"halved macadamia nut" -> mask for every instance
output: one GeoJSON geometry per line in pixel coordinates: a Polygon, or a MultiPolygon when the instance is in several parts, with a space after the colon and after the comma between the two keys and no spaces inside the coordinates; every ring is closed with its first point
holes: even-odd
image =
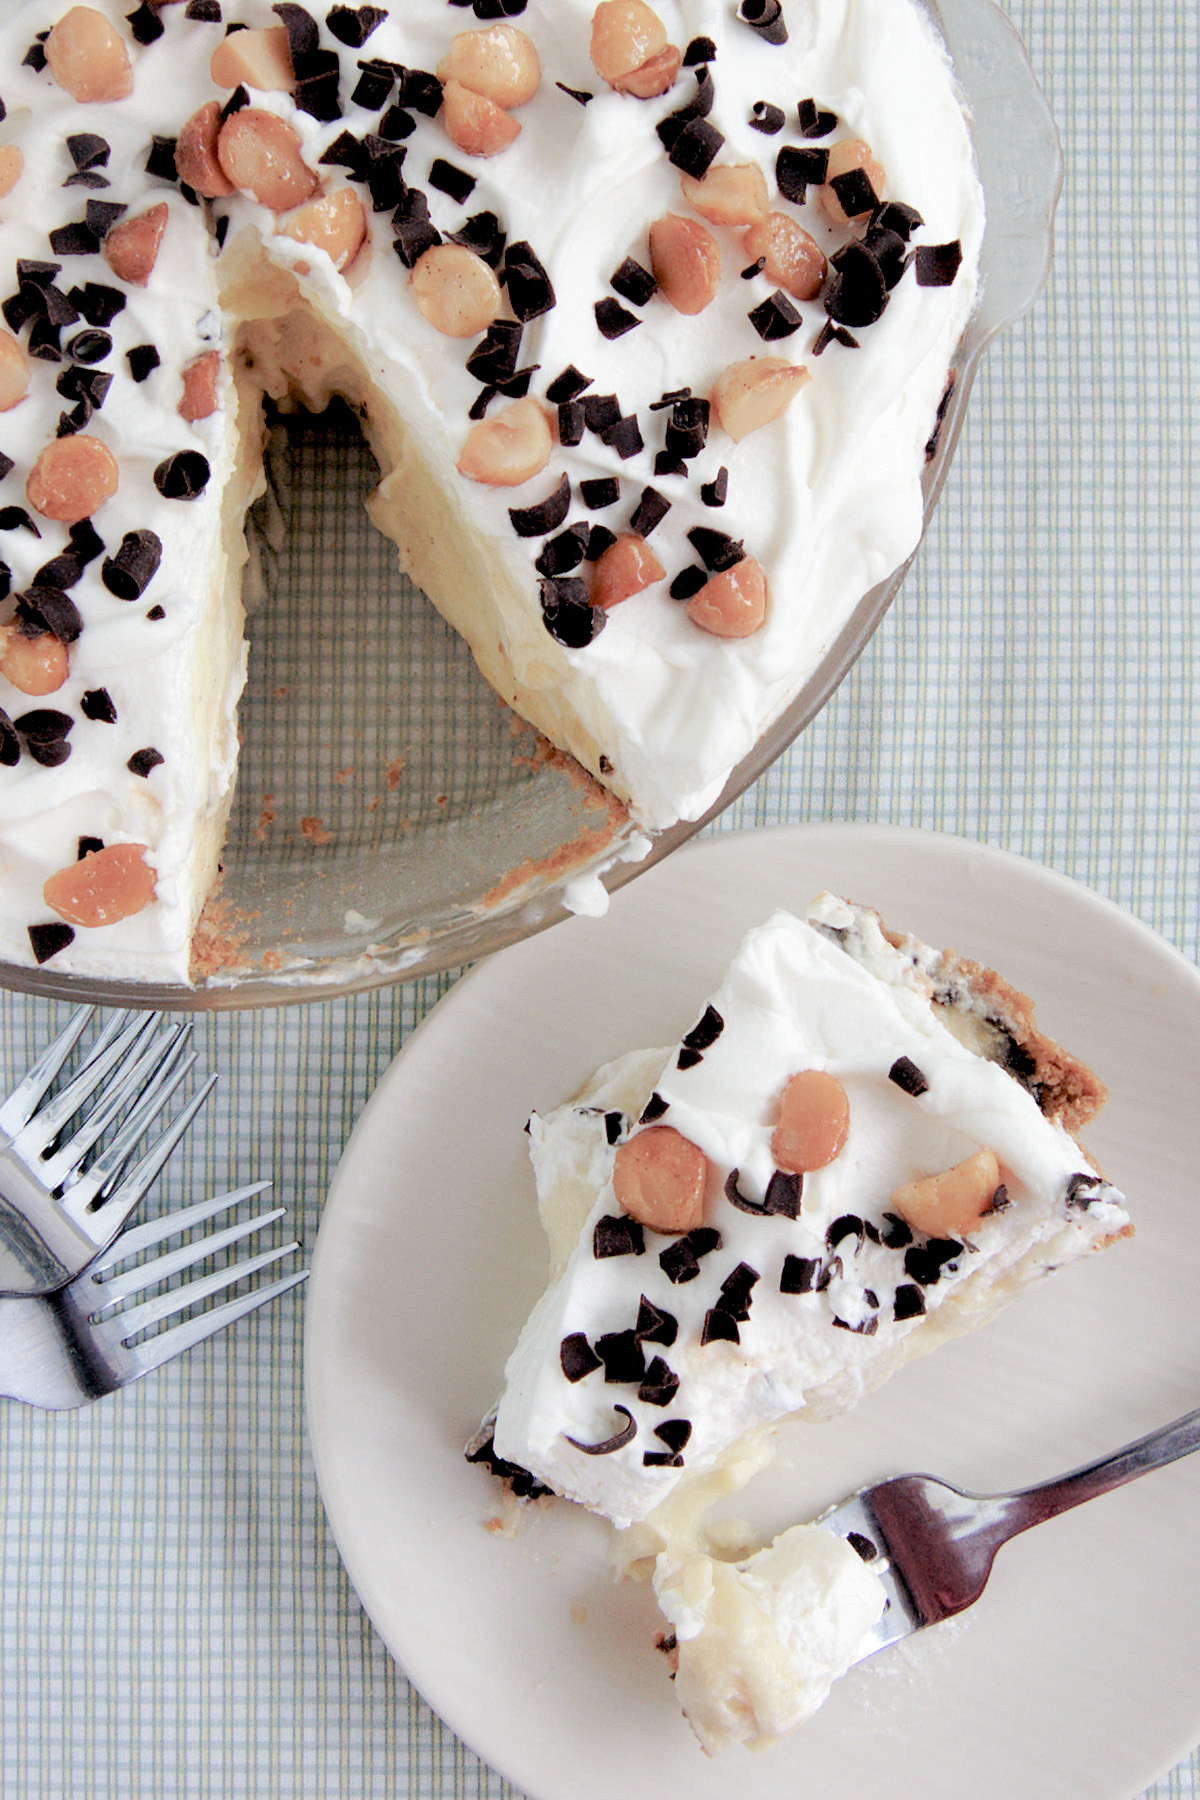
{"type": "Polygon", "coordinates": [[[23,171],[23,156],[19,147],[11,144],[0,145],[0,198],[7,196],[16,185],[23,171]]]}
{"type": "Polygon", "coordinates": [[[871,212],[875,204],[882,200],[886,174],[865,140],[847,138],[830,147],[825,183],[817,192],[818,207],[832,225],[843,226],[855,219],[861,219],[871,212]],[[860,171],[869,184],[870,195],[864,190],[861,203],[848,213],[833,183],[836,178],[860,171]]]}
{"type": "Polygon", "coordinates": [[[845,1145],[849,1129],[849,1101],[843,1084],[827,1070],[810,1069],[799,1072],[788,1081],[781,1098],[778,1122],[772,1135],[771,1150],[777,1168],[793,1173],[804,1173],[825,1167],[840,1154],[845,1145]]]}
{"type": "Polygon", "coordinates": [[[992,1149],[984,1148],[947,1170],[900,1185],[891,1194],[890,1205],[910,1226],[932,1237],[959,1236],[971,1229],[991,1210],[1001,1176],[998,1160],[992,1149]]]}
{"type": "Polygon", "coordinates": [[[695,315],[705,309],[714,297],[720,280],[721,258],[717,241],[704,224],[674,214],[667,214],[650,226],[649,245],[652,270],[664,297],[673,308],[684,315],[695,315]]]}
{"type": "Polygon", "coordinates": [[[439,332],[450,337],[465,338],[479,334],[497,317],[502,307],[502,293],[494,272],[482,258],[465,247],[452,244],[439,244],[421,254],[414,266],[411,283],[416,304],[423,317],[439,332]]]}
{"type": "Polygon", "coordinates": [[[115,844],[86,854],[79,861],[51,875],[44,884],[43,897],[46,905],[66,922],[86,929],[111,924],[140,912],[155,899],[156,876],[144,859],[147,847],[139,843],[115,844]]]}
{"type": "Polygon", "coordinates": [[[782,415],[800,389],[811,380],[810,372],[805,368],[777,358],[762,357],[749,359],[730,365],[717,380],[711,393],[711,405],[722,427],[736,442],[782,415]]]}
{"type": "Polygon", "coordinates": [[[134,218],[120,221],[110,229],[104,240],[103,253],[110,267],[119,278],[132,286],[145,287],[154,268],[169,217],[169,210],[166,202],[161,202],[134,218]]]}
{"type": "Polygon", "coordinates": [[[0,413],[10,410],[24,398],[29,386],[30,374],[25,355],[16,339],[8,332],[0,330],[0,413]]]}
{"type": "Polygon", "coordinates": [[[279,222],[278,229],[281,235],[309,244],[326,252],[338,273],[343,272],[355,258],[364,241],[367,231],[366,213],[359,198],[350,187],[345,186],[301,205],[279,222]]]}
{"type": "Polygon", "coordinates": [[[745,556],[729,569],[712,576],[686,606],[688,617],[699,627],[712,635],[723,638],[749,637],[765,623],[768,601],[765,578],[761,567],[753,557],[745,556]]]}
{"type": "Polygon", "coordinates": [[[702,217],[712,223],[733,227],[753,225],[767,216],[769,203],[766,179],[762,168],[754,163],[733,165],[713,165],[701,179],[685,174],[681,175],[681,186],[684,198],[702,217]]]}
{"type": "Polygon", "coordinates": [[[645,0],[602,0],[593,13],[590,52],[595,70],[610,87],[648,99],[666,91],[677,76],[681,53],[668,43],[666,27],[645,0]]]}
{"type": "Polygon", "coordinates": [[[217,153],[218,140],[222,124],[220,103],[214,99],[201,106],[182,126],[175,149],[175,167],[180,180],[204,198],[227,197],[235,191],[235,185],[227,178],[220,165],[217,153]]]}
{"type": "Polygon", "coordinates": [[[221,363],[220,353],[216,350],[205,353],[188,365],[183,372],[183,394],[177,409],[181,417],[192,423],[210,416],[218,409],[218,385],[221,363]]]}
{"type": "Polygon", "coordinates": [[[0,672],[19,691],[30,696],[43,696],[57,691],[66,680],[69,670],[69,648],[53,634],[17,620],[0,628],[0,672]]]}
{"type": "Polygon", "coordinates": [[[636,533],[628,533],[620,536],[595,562],[589,599],[593,605],[608,609],[664,579],[666,571],[653,550],[636,533]]]}
{"type": "Polygon", "coordinates": [[[476,93],[456,80],[451,80],[444,86],[441,122],[452,142],[465,153],[483,158],[494,156],[506,149],[520,133],[520,124],[506,111],[484,95],[476,93]]]}
{"type": "Polygon", "coordinates": [[[248,29],[228,34],[213,53],[210,65],[211,78],[218,87],[232,89],[240,85],[261,91],[293,92],[295,79],[286,27],[277,26],[259,29],[248,29]]]}
{"type": "Polygon", "coordinates": [[[133,75],[125,42],[111,22],[95,8],[77,5],[70,8],[51,29],[43,44],[47,66],[56,83],[76,100],[85,103],[105,103],[119,101],[132,93],[133,75]]]}
{"type": "Polygon", "coordinates": [[[813,238],[795,220],[780,212],[770,212],[746,232],[743,241],[749,263],[763,259],[763,273],[774,286],[801,300],[816,299],[824,283],[827,267],[825,256],[813,238]]]}
{"type": "Polygon", "coordinates": [[[89,434],[79,433],[54,440],[40,452],[27,478],[26,493],[32,508],[43,517],[72,525],[88,517],[117,492],[119,474],[117,462],[107,445],[89,434]]]}
{"type": "Polygon", "coordinates": [[[459,472],[469,479],[491,486],[504,487],[519,486],[543,470],[549,461],[553,443],[549,419],[540,405],[529,397],[513,402],[473,425],[467,436],[457,464],[459,472]]]}
{"type": "Polygon", "coordinates": [[[704,1152],[672,1127],[655,1125],[635,1134],[618,1147],[614,1158],[613,1183],[616,1200],[624,1211],[650,1229],[664,1233],[683,1233],[702,1225],[708,1164],[704,1152]]]}
{"type": "Polygon", "coordinates": [[[504,110],[510,110],[528,102],[537,91],[541,80],[541,65],[535,46],[526,33],[506,22],[455,35],[436,72],[443,84],[452,80],[504,110]]]}
{"type": "Polygon", "coordinates": [[[258,202],[276,212],[287,212],[310,198],[318,186],[318,176],[304,163],[300,139],[292,127],[274,114],[259,108],[247,107],[231,114],[220,128],[216,152],[222,172],[235,187],[251,194],[258,202]]]}

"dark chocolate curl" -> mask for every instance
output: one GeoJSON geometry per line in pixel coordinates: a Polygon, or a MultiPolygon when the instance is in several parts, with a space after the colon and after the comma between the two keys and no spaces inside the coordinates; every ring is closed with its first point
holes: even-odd
{"type": "Polygon", "coordinates": [[[570,506],[571,488],[569,477],[564,473],[554,491],[547,499],[530,508],[509,508],[510,520],[518,536],[525,537],[543,536],[557,529],[564,521],[570,506]]]}
{"type": "Polygon", "coordinates": [[[738,17],[752,27],[763,41],[776,46],[787,44],[788,36],[781,0],[742,0],[738,17]]]}
{"type": "Polygon", "coordinates": [[[107,559],[102,566],[101,576],[104,586],[119,599],[130,601],[140,598],[159,567],[162,550],[161,541],[153,531],[142,529],[126,533],[115,556],[107,559]]]}
{"type": "Polygon", "coordinates": [[[613,1435],[597,1444],[592,1445],[586,1444],[567,1434],[563,1434],[571,1445],[587,1455],[604,1455],[613,1453],[632,1441],[637,1431],[637,1425],[628,1409],[618,1404],[612,1409],[624,1417],[626,1424],[613,1435]]]}

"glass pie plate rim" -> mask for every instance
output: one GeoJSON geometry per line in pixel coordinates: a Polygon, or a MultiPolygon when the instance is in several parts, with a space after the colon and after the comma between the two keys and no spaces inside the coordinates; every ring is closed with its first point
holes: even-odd
{"type": "MultiPolygon", "coordinates": [[[[817,669],[734,772],[708,811],[654,835],[647,855],[620,860],[641,834],[631,822],[609,837],[601,831],[594,855],[570,857],[570,841],[552,849],[526,881],[500,879],[523,861],[519,844],[509,862],[477,865],[475,891],[438,916],[374,934],[367,916],[356,935],[339,905],[339,920],[323,921],[322,948],[310,951],[290,937],[283,912],[258,926],[251,954],[191,986],[66,974],[49,966],[31,968],[0,961],[0,986],[48,999],[176,1010],[221,1010],[331,999],[444,972],[489,954],[569,916],[567,884],[597,877],[611,893],[689,840],[763,774],[817,715],[868,643],[903,582],[912,557],[861,599],[817,669]],[[568,852],[565,874],[557,851],[568,852]]],[[[979,299],[959,345],[936,444],[922,477],[926,527],[949,471],[974,379],[990,341],[1029,310],[1044,285],[1052,254],[1054,216],[1062,183],[1062,154],[1056,128],[1019,36],[995,0],[918,0],[945,40],[969,115],[986,205],[979,299]]],[[[273,886],[286,891],[290,871],[281,867],[261,884],[269,906],[273,886]]],[[[547,775],[566,794],[574,784],[552,758],[547,775]]],[[[566,806],[575,816],[565,831],[578,833],[578,794],[566,806]]],[[[514,791],[508,805],[520,808],[525,795],[514,791]]]]}

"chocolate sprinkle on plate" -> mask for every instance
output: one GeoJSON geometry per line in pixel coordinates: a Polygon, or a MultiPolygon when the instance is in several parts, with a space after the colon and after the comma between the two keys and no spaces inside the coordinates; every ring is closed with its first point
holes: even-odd
{"type": "Polygon", "coordinates": [[[75,934],[73,928],[65,923],[56,921],[48,923],[29,925],[28,930],[31,946],[36,962],[41,965],[73,942],[75,934]]]}
{"type": "Polygon", "coordinates": [[[564,473],[553,493],[539,504],[526,508],[509,508],[509,517],[518,536],[525,537],[543,536],[559,527],[565,519],[570,506],[571,486],[568,475],[564,473]]]}
{"type": "Polygon", "coordinates": [[[576,1383],[601,1366],[601,1360],[591,1348],[584,1333],[572,1333],[562,1339],[560,1346],[560,1365],[565,1378],[569,1383],[576,1383]]]}
{"type": "Polygon", "coordinates": [[[790,1253],[785,1256],[779,1283],[780,1292],[787,1294],[802,1294],[814,1291],[820,1263],[819,1259],[800,1257],[790,1253]]]}
{"type": "Polygon", "coordinates": [[[907,1055],[902,1055],[893,1062],[888,1072],[890,1080],[908,1094],[916,1097],[928,1091],[929,1081],[921,1070],[907,1055]]]}
{"type": "Polygon", "coordinates": [[[962,261],[961,242],[956,241],[938,245],[920,245],[915,252],[915,268],[917,284],[923,287],[938,287],[952,285],[962,261]]]}
{"type": "Polygon", "coordinates": [[[797,205],[805,202],[808,185],[818,186],[824,184],[828,172],[829,153],[827,149],[787,147],[780,150],[776,160],[776,180],[783,196],[797,205]]]}
{"type": "Polygon", "coordinates": [[[656,529],[671,507],[671,502],[655,489],[648,486],[642,490],[638,503],[630,520],[630,530],[645,539],[656,529]]]}
{"type": "Polygon", "coordinates": [[[766,341],[775,341],[791,335],[799,328],[802,322],[801,317],[793,304],[781,290],[777,291],[750,311],[748,316],[760,336],[766,341]]]}
{"type": "Polygon", "coordinates": [[[137,751],[128,759],[127,766],[131,773],[147,779],[153,769],[164,762],[163,754],[152,747],[147,747],[137,751]]]}
{"type": "Polygon", "coordinates": [[[606,297],[595,303],[594,312],[597,326],[604,338],[608,340],[613,340],[625,334],[639,325],[642,321],[616,300],[610,297],[606,297]]]}
{"type": "Polygon", "coordinates": [[[165,459],[155,468],[153,477],[156,488],[165,498],[190,501],[203,492],[210,478],[210,464],[201,452],[185,449],[165,459]]]}
{"type": "Polygon", "coordinates": [[[580,492],[584,505],[590,510],[602,510],[616,503],[620,497],[620,483],[617,477],[599,477],[581,481],[580,492]]]}
{"type": "Polygon", "coordinates": [[[654,275],[632,257],[626,257],[610,279],[610,284],[617,294],[634,305],[643,306],[653,297],[658,285],[654,275]]]}
{"type": "Polygon", "coordinates": [[[632,1440],[637,1430],[637,1425],[627,1408],[617,1404],[613,1409],[625,1418],[627,1424],[608,1438],[595,1445],[588,1445],[566,1434],[567,1441],[583,1453],[589,1455],[601,1455],[614,1453],[632,1440]]]}
{"type": "Polygon", "coordinates": [[[750,126],[766,135],[775,135],[782,130],[786,119],[783,109],[769,102],[759,100],[753,104],[749,121],[750,126]]]}
{"type": "Polygon", "coordinates": [[[777,47],[787,43],[788,35],[781,0],[743,0],[738,15],[741,21],[751,26],[764,41],[777,47]]]}

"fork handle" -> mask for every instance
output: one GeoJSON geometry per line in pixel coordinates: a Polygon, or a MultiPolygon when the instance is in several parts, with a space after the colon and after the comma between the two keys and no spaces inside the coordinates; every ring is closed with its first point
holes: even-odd
{"type": "Polygon", "coordinates": [[[1012,1494],[1007,1508],[1010,1536],[1200,1449],[1200,1407],[1192,1411],[1121,1448],[1063,1475],[1012,1494]]]}

